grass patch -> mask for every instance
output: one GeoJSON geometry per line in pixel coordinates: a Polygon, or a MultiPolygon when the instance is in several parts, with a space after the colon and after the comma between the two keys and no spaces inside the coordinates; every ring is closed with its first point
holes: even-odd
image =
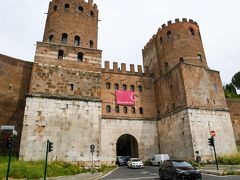
{"type": "Polygon", "coordinates": [[[106,174],[116,168],[116,166],[112,166],[102,165],[100,169],[97,171],[104,173],[102,174],[106,174]]]}
{"type": "Polygon", "coordinates": [[[240,152],[236,153],[231,155],[223,156],[218,157],[218,161],[220,164],[229,165],[240,165],[240,152]]]}
{"type": "MultiPolygon", "coordinates": [[[[19,178],[19,179],[23,178],[32,179],[38,179],[43,177],[44,175],[44,161],[38,161],[32,162],[20,161],[15,158],[12,158],[10,172],[10,177],[15,178],[19,178]]],[[[71,175],[79,174],[88,171],[78,166],[63,162],[53,162],[48,164],[48,168],[47,177],[53,177],[71,175]]],[[[0,157],[0,179],[6,177],[7,168],[8,162],[8,158],[6,157],[0,157]]]]}

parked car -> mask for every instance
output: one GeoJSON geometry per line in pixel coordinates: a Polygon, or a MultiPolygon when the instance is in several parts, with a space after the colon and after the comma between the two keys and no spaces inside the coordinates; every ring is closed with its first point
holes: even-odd
{"type": "Polygon", "coordinates": [[[119,166],[126,165],[127,163],[126,159],[125,161],[125,156],[117,156],[116,159],[116,164],[119,166]]]}
{"type": "Polygon", "coordinates": [[[153,165],[158,165],[159,166],[163,161],[168,160],[169,160],[169,155],[167,154],[157,154],[153,156],[150,160],[150,164],[153,165]]]}
{"type": "Polygon", "coordinates": [[[125,161],[127,162],[131,157],[132,156],[125,156],[125,161]]]}
{"type": "Polygon", "coordinates": [[[175,180],[183,180],[187,179],[192,180],[201,180],[202,178],[200,171],[192,166],[192,165],[185,161],[177,160],[166,160],[160,165],[159,172],[160,180],[170,179],[175,180]]]}
{"type": "Polygon", "coordinates": [[[127,167],[130,168],[143,168],[143,163],[140,159],[136,158],[130,158],[127,162],[127,167]]]}

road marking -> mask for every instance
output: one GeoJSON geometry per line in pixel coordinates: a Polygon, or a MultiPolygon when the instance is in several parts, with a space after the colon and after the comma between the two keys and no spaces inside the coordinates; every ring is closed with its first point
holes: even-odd
{"type": "Polygon", "coordinates": [[[114,179],[111,180],[135,180],[148,179],[152,179],[155,178],[153,179],[158,178],[160,177],[156,176],[152,176],[150,177],[146,177],[132,178],[128,178],[114,179]]]}

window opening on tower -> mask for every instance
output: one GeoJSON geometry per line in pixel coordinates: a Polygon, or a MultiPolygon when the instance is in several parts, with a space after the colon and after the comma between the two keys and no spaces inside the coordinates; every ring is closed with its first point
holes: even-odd
{"type": "Polygon", "coordinates": [[[79,6],[78,9],[80,13],[81,11],[81,14],[84,10],[82,6],[79,6]]]}
{"type": "Polygon", "coordinates": [[[200,61],[202,61],[202,55],[201,54],[197,54],[197,59],[200,61]]]}
{"type": "Polygon", "coordinates": [[[90,11],[90,14],[93,18],[94,16],[94,12],[92,11],[90,11]]]}
{"type": "Polygon", "coordinates": [[[93,48],[94,43],[92,42],[94,41],[90,40],[90,48],[93,48]]]}
{"type": "Polygon", "coordinates": [[[54,11],[58,10],[57,9],[57,5],[54,6],[54,11]]]}
{"type": "Polygon", "coordinates": [[[83,60],[83,54],[84,53],[80,52],[78,54],[78,60],[82,62],[83,60]]]}
{"type": "Polygon", "coordinates": [[[107,113],[110,113],[111,111],[111,106],[109,105],[107,105],[106,109],[107,113]]]}
{"type": "Polygon", "coordinates": [[[117,113],[121,112],[119,110],[119,106],[116,106],[115,108],[115,112],[117,113]]]}
{"type": "Polygon", "coordinates": [[[70,6],[69,4],[65,4],[64,7],[65,12],[66,11],[69,10],[70,6]]]}
{"type": "Polygon", "coordinates": [[[66,33],[63,33],[62,36],[62,44],[67,44],[67,40],[68,36],[66,33]]]}
{"type": "Polygon", "coordinates": [[[136,112],[135,107],[132,107],[131,110],[131,111],[134,115],[136,112]]]}
{"type": "Polygon", "coordinates": [[[172,33],[173,32],[169,31],[167,33],[167,38],[170,39],[172,38],[172,33]]]}
{"type": "Polygon", "coordinates": [[[74,45],[76,46],[80,46],[80,37],[79,36],[75,36],[74,45]]]}
{"type": "Polygon", "coordinates": [[[49,35],[49,42],[52,42],[53,38],[53,35],[49,35]]]}
{"type": "Polygon", "coordinates": [[[143,108],[141,106],[139,109],[140,114],[143,114],[143,108]]]}
{"type": "Polygon", "coordinates": [[[195,32],[193,28],[191,26],[189,30],[192,36],[195,36],[195,32]]]}
{"type": "Polygon", "coordinates": [[[59,50],[58,53],[58,59],[63,59],[64,55],[64,51],[63,50],[59,50]]]}

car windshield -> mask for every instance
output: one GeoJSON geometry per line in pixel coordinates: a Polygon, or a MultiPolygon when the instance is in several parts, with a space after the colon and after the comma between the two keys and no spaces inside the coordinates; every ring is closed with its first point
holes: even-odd
{"type": "Polygon", "coordinates": [[[188,163],[183,161],[172,161],[174,167],[178,168],[185,167],[192,167],[191,164],[188,163]]]}
{"type": "Polygon", "coordinates": [[[130,159],[134,162],[141,161],[139,159],[130,159]]]}

